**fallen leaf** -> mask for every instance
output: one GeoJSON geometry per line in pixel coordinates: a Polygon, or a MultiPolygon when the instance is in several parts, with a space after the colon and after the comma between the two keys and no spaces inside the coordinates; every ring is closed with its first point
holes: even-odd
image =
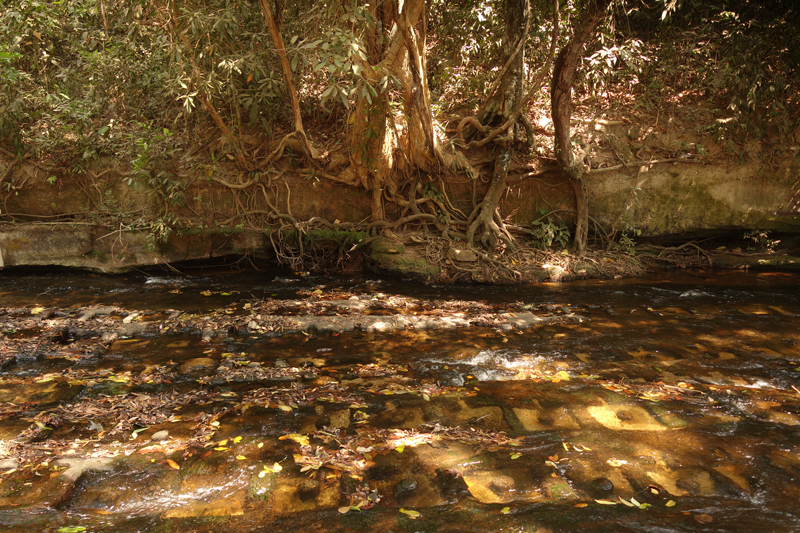
{"type": "Polygon", "coordinates": [[[505,507],[501,509],[500,513],[503,514],[510,514],[511,511],[509,507],[505,507]]]}
{"type": "Polygon", "coordinates": [[[510,456],[511,459],[514,460],[515,460],[521,457],[521,454],[519,453],[512,453],[510,456]]]}
{"type": "Polygon", "coordinates": [[[700,523],[709,523],[713,522],[713,518],[711,515],[703,513],[703,514],[696,515],[694,516],[694,520],[700,523]]]}
{"type": "Polygon", "coordinates": [[[584,508],[588,506],[589,504],[585,502],[581,502],[574,505],[575,508],[584,508]]]}
{"type": "Polygon", "coordinates": [[[173,460],[171,459],[167,459],[167,464],[172,468],[176,470],[180,470],[180,466],[173,460]]]}
{"type": "Polygon", "coordinates": [[[595,502],[599,504],[606,505],[617,505],[617,502],[615,501],[605,500],[599,499],[595,499],[595,502]]]}
{"type": "Polygon", "coordinates": [[[279,440],[292,440],[303,446],[309,445],[309,440],[308,436],[294,433],[292,434],[284,435],[279,437],[279,440]]]}
{"type": "Polygon", "coordinates": [[[36,307],[30,310],[31,315],[35,315],[39,314],[44,311],[45,308],[43,307],[36,307]]]}
{"type": "Polygon", "coordinates": [[[665,506],[668,507],[673,507],[677,505],[677,504],[674,500],[670,500],[666,502],[665,506]]]}
{"type": "Polygon", "coordinates": [[[399,511],[403,514],[407,515],[410,519],[416,519],[420,517],[422,515],[418,512],[413,510],[406,510],[402,507],[399,511]]]}
{"type": "Polygon", "coordinates": [[[246,460],[246,457],[242,455],[237,455],[236,458],[238,460],[246,460]]]}

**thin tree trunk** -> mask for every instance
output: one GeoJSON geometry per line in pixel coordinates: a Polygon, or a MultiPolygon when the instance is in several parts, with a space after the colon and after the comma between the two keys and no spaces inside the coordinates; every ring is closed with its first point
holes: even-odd
{"type": "MultiPolygon", "coordinates": [[[[478,233],[480,243],[490,248],[496,246],[498,237],[509,247],[514,245],[509,233],[494,220],[502,193],[506,190],[508,169],[514,153],[513,142],[516,122],[512,120],[501,134],[503,138],[496,138],[494,142],[501,144],[500,152],[497,156],[490,186],[483,200],[473,212],[469,219],[466,237],[468,245],[474,246],[478,233]]],[[[503,55],[510,68],[500,84],[497,105],[489,105],[504,122],[512,115],[522,99],[524,76],[523,68],[524,58],[523,52],[517,50],[517,43],[526,37],[523,33],[527,19],[530,15],[530,5],[528,0],[506,0],[506,26],[503,41],[503,55]]]]}
{"type": "Polygon", "coordinates": [[[576,159],[572,149],[571,124],[571,92],[577,67],[581,59],[583,49],[611,0],[592,0],[587,11],[579,22],[572,38],[559,53],[554,65],[553,80],[551,92],[551,112],[555,133],[554,141],[556,158],[560,169],[567,177],[575,194],[577,215],[576,226],[572,249],[579,254],[584,254],[588,238],[588,194],[583,178],[585,171],[582,161],[576,159]]]}
{"type": "Polygon", "coordinates": [[[276,22],[270,5],[269,0],[259,0],[264,13],[274,46],[279,56],[291,103],[293,113],[295,134],[301,137],[299,140],[304,146],[313,159],[319,159],[319,152],[312,146],[307,137],[303,126],[298,95],[293,80],[293,74],[286,53],[285,47],[280,30],[276,22]]]}

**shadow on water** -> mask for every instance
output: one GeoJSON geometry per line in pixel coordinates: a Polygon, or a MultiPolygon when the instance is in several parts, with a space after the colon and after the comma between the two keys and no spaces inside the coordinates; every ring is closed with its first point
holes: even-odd
{"type": "Polygon", "coordinates": [[[0,403],[0,523],[9,531],[291,531],[666,531],[792,531],[800,520],[800,279],[795,274],[698,271],[663,272],[651,278],[503,287],[426,285],[388,279],[308,276],[276,271],[171,275],[99,276],[61,272],[2,275],[0,403]],[[467,313],[452,302],[482,303],[499,313],[581,317],[522,329],[478,324],[468,328],[329,331],[283,331],[231,325],[234,318],[256,316],[257,301],[291,300],[291,315],[339,313],[333,307],[312,307],[323,300],[373,302],[382,313],[431,314],[447,303],[449,314],[467,313]],[[80,313],[103,307],[105,315],[80,313]],[[122,334],[101,329],[113,323],[122,334]]]}

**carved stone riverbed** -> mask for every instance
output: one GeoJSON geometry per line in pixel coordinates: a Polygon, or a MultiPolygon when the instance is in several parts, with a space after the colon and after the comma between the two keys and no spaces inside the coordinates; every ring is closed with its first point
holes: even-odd
{"type": "Polygon", "coordinates": [[[206,272],[190,274],[105,276],[45,271],[1,273],[0,294],[0,522],[3,531],[323,531],[792,531],[800,517],[800,275],[778,272],[665,272],[651,278],[502,287],[476,286],[444,287],[384,279],[316,277],[283,272],[206,272]]]}

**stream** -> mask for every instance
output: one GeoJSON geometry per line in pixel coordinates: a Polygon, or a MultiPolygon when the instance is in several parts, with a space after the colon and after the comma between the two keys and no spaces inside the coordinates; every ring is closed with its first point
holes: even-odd
{"type": "Polygon", "coordinates": [[[697,270],[659,272],[645,278],[506,286],[441,286],[373,277],[314,276],[274,269],[241,271],[211,268],[111,276],[44,270],[0,272],[0,530],[10,532],[183,532],[318,531],[455,532],[800,531],[800,275],[793,273],[697,270]]]}

